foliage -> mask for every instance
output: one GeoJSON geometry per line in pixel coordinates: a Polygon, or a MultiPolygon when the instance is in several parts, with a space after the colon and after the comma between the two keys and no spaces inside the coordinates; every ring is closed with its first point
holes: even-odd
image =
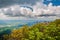
{"type": "Polygon", "coordinates": [[[55,22],[57,27],[60,23],[60,19],[56,19],[55,22]]]}
{"type": "Polygon", "coordinates": [[[53,22],[47,22],[39,23],[35,24],[30,27],[26,25],[21,28],[17,29],[14,29],[11,33],[11,34],[6,35],[8,34],[4,35],[4,40],[60,40],[60,26],[57,24],[60,24],[60,20],[56,20],[53,22]],[[59,22],[58,23],[58,21],[59,21],[59,22]],[[59,26],[56,26],[57,25],[59,26]]]}

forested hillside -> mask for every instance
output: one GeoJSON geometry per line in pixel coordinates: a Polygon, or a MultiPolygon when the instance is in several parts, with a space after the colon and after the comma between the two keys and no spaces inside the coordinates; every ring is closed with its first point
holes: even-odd
{"type": "Polygon", "coordinates": [[[60,40],[60,19],[58,19],[52,22],[44,22],[35,24],[31,26],[24,25],[23,27],[16,29],[12,30],[10,34],[4,34],[3,36],[3,40],[60,40]]]}

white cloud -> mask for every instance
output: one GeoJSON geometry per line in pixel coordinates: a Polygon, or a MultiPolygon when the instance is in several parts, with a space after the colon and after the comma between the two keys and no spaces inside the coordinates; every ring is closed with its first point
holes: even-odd
{"type": "Polygon", "coordinates": [[[5,8],[1,8],[0,11],[0,19],[5,19],[10,20],[11,19],[13,20],[16,19],[14,20],[18,19],[16,20],[21,19],[29,19],[30,15],[31,17],[32,10],[28,8],[20,7],[20,5],[15,5],[5,8]]]}
{"type": "Polygon", "coordinates": [[[5,19],[10,20],[10,19],[14,20],[18,20],[21,19],[19,20],[23,19],[28,20],[29,19],[33,19],[38,18],[36,19],[47,18],[57,19],[55,18],[60,18],[60,6],[53,6],[51,2],[49,5],[47,5],[43,4],[43,0],[41,2],[37,2],[36,4],[32,6],[33,10],[32,12],[32,10],[28,8],[20,7],[20,5],[15,5],[5,8],[1,8],[0,11],[0,19],[5,19]],[[43,14],[48,14],[51,16],[45,17],[46,16],[43,17],[37,15],[42,15],[43,14]],[[52,17],[51,15],[55,15],[57,16],[53,16],[53,18],[52,17]],[[37,16],[37,17],[36,18],[36,16],[37,16]]]}
{"type": "MultiPolygon", "coordinates": [[[[52,6],[52,3],[48,4],[50,5],[46,5],[42,3],[40,3],[38,2],[37,4],[33,6],[34,10],[34,14],[35,13],[34,15],[39,15],[45,14],[52,15],[56,15],[57,19],[59,14],[60,16],[60,6],[52,6]]],[[[49,17],[49,16],[48,15],[48,17],[49,17]]]]}

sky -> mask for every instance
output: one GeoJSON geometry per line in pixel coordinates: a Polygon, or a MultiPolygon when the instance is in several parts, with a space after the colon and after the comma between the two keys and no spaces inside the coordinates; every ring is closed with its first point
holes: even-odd
{"type": "Polygon", "coordinates": [[[0,0],[0,20],[33,20],[31,19],[36,20],[41,20],[39,19],[45,20],[49,20],[60,19],[60,0],[0,0]]]}

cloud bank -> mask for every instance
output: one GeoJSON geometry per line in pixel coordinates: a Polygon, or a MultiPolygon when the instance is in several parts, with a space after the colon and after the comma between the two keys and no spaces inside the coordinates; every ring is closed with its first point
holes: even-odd
{"type": "Polygon", "coordinates": [[[25,19],[23,20],[34,19],[38,19],[45,18],[43,19],[48,18],[54,19],[59,18],[60,18],[60,6],[53,6],[52,3],[50,3],[47,5],[42,2],[45,0],[40,0],[42,1],[36,2],[34,5],[30,6],[32,5],[28,5],[28,6],[23,4],[23,5],[27,7],[20,7],[22,6],[18,4],[17,6],[17,4],[15,5],[8,6],[6,7],[0,8],[0,19],[5,20],[5,19],[8,20],[12,20],[10,19],[14,20],[18,20],[25,19]],[[31,8],[33,9],[33,11],[30,9],[31,8]],[[29,6],[30,8],[26,8],[29,6]]]}

